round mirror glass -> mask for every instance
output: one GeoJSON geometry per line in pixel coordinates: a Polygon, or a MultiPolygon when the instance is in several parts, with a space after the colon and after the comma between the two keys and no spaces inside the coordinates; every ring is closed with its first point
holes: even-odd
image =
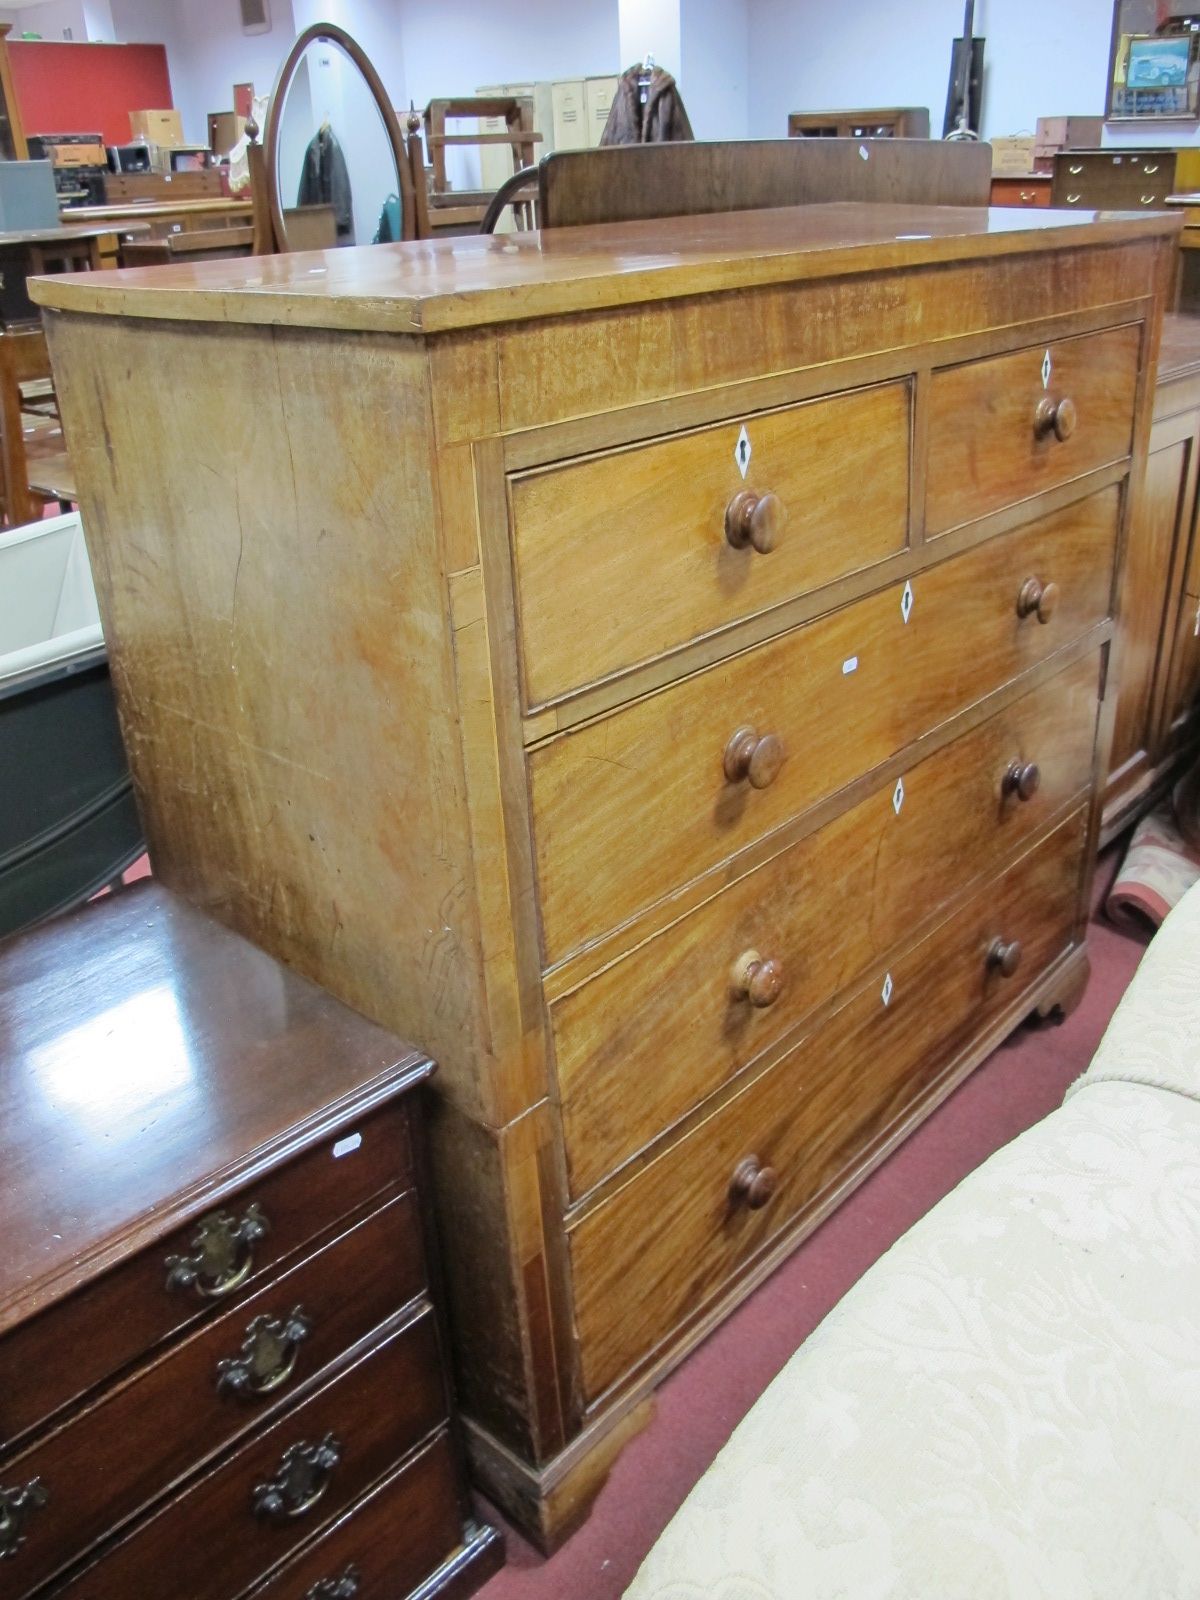
{"type": "Polygon", "coordinates": [[[399,240],[404,236],[401,135],[393,112],[385,100],[372,68],[354,41],[344,34],[314,30],[298,39],[283,67],[272,96],[265,141],[273,220],[280,246],[290,251],[399,240]]]}

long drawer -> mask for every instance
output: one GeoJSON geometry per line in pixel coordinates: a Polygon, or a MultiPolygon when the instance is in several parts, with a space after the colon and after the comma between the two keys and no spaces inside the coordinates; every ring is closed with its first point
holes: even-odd
{"type": "Polygon", "coordinates": [[[47,1498],[13,1564],[12,1571],[28,1589],[63,1567],[286,1400],[291,1389],[346,1352],[422,1290],[424,1283],[423,1250],[415,1197],[411,1190],[199,1332],[2,1470],[5,1484],[39,1480],[47,1498]]]}
{"type": "Polygon", "coordinates": [[[327,1226],[354,1211],[390,1185],[406,1186],[412,1171],[408,1109],[397,1102],[364,1121],[357,1145],[351,1136],[317,1145],[154,1248],[141,1253],[0,1340],[0,1449],[195,1321],[241,1301],[263,1283],[265,1274],[313,1239],[317,1219],[327,1226]],[[70,1351],[69,1364],[46,1362],[46,1349],[70,1351]]]}
{"type": "Polygon", "coordinates": [[[375,1489],[315,1545],[298,1556],[253,1593],[253,1600],[404,1600],[461,1546],[464,1530],[452,1449],[445,1431],[417,1451],[400,1470],[375,1489]]]}
{"type": "Polygon", "coordinates": [[[229,1600],[282,1561],[319,1526],[345,1510],[445,1418],[445,1407],[433,1314],[426,1310],[306,1399],[146,1523],[61,1591],[74,1600],[229,1600]]]}
{"type": "Polygon", "coordinates": [[[847,1174],[943,1074],[959,1049],[1018,998],[1072,942],[1086,833],[1086,811],[1081,810],[920,943],[879,964],[834,1017],[577,1224],[569,1235],[585,1395],[591,1402],[655,1349],[679,1324],[710,1301],[792,1220],[847,1174]]]}
{"type": "Polygon", "coordinates": [[[681,682],[533,750],[529,765],[545,962],[550,965],[880,764],[962,708],[986,696],[1108,616],[1120,492],[1114,487],[942,563],[924,573],[681,682]]]}
{"type": "Polygon", "coordinates": [[[1133,324],[934,371],[930,387],[926,514],[926,534],[933,536],[1125,457],[1130,453],[1142,325],[1133,324]]]}
{"type": "Polygon", "coordinates": [[[748,874],[550,1006],[571,1193],[578,1197],[766,1049],[968,884],[994,871],[1091,783],[1099,661],[1090,654],[828,824],[748,874]]]}
{"type": "Polygon", "coordinates": [[[536,704],[898,553],[908,541],[910,390],[908,380],[817,400],[589,459],[517,476],[509,486],[526,702],[536,704]]]}

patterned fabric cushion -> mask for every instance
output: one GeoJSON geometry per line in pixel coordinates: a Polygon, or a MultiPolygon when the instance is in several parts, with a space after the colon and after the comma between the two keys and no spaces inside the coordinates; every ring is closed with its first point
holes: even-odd
{"type": "MultiPolygon", "coordinates": [[[[627,1600],[1161,1600],[1200,1596],[1200,1101],[1106,1081],[1093,1084],[974,1172],[884,1257],[844,1298],[760,1399],[664,1533],[627,1593],[627,1600]]],[[[1195,1002],[1157,1002],[1155,1047],[1182,1063],[1187,1046],[1169,1037],[1173,1015],[1197,1038],[1195,1002]]],[[[1117,1022],[1108,1056],[1120,1051],[1126,1022],[1117,1022]]]]}
{"type": "Polygon", "coordinates": [[[1068,1089],[1068,1099],[1093,1083],[1120,1081],[1170,1089],[1200,1099],[1200,886],[1190,889],[1164,922],[1145,953],[1133,983],[1126,992],[1087,1071],[1068,1089]]]}

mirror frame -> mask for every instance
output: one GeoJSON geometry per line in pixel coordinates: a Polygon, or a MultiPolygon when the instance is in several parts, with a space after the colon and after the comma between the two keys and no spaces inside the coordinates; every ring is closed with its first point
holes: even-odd
{"type": "Polygon", "coordinates": [[[278,71],[269,102],[263,142],[272,225],[279,251],[288,253],[286,222],[279,186],[278,147],[283,108],[290,85],[308,46],[316,42],[329,42],[341,48],[355,65],[374,99],[392,150],[402,213],[402,239],[406,241],[416,238],[415,201],[406,145],[397,116],[376,70],[359,43],[335,23],[319,22],[303,30],[296,38],[278,71]]]}

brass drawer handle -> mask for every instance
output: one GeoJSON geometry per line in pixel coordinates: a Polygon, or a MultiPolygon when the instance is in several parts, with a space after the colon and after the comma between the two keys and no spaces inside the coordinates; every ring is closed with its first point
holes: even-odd
{"type": "Polygon", "coordinates": [[[1072,205],[1076,204],[1081,200],[1082,196],[1079,192],[1074,194],[1068,194],[1066,198],[1068,204],[1072,205]]]}
{"type": "Polygon", "coordinates": [[[248,1326],[239,1355],[218,1361],[217,1390],[245,1400],[268,1395],[279,1388],[292,1377],[299,1355],[299,1346],[311,1333],[311,1322],[301,1306],[296,1306],[286,1318],[274,1318],[267,1314],[255,1317],[248,1326]]]}
{"type": "Polygon", "coordinates": [[[783,744],[775,734],[758,735],[753,727],[744,724],[732,734],[724,750],[723,765],[726,778],[732,783],[747,779],[752,787],[759,789],[767,788],[777,777],[784,758],[783,744]]]}
{"type": "Polygon", "coordinates": [[[0,1561],[15,1558],[28,1535],[28,1526],[31,1516],[47,1504],[50,1495],[38,1477],[18,1488],[0,1488],[0,1561]]]}
{"type": "Polygon", "coordinates": [[[1057,401],[1044,396],[1036,406],[1034,416],[1034,429],[1036,437],[1044,437],[1051,433],[1061,442],[1068,440],[1075,431],[1078,420],[1077,408],[1071,397],[1063,397],[1057,401]]]}
{"type": "Polygon", "coordinates": [[[1014,976],[1018,970],[1022,959],[1022,946],[1017,940],[1007,942],[997,937],[990,946],[987,955],[987,966],[989,970],[998,972],[1007,979],[1014,976]]]}
{"type": "Polygon", "coordinates": [[[773,493],[758,495],[753,489],[743,489],[730,500],[725,513],[725,532],[728,543],[733,547],[739,549],[749,546],[759,553],[768,554],[774,549],[787,521],[787,511],[782,501],[773,493]]]}
{"type": "Polygon", "coordinates": [[[256,1516],[279,1524],[303,1516],[315,1507],[328,1489],[333,1473],[341,1461],[342,1446],[331,1433],[318,1443],[297,1442],[285,1452],[274,1477],[253,1489],[252,1508],[256,1516]]]}
{"type": "Polygon", "coordinates": [[[1028,204],[1033,203],[1036,199],[1036,195],[1035,191],[1023,190],[1019,192],[1019,198],[1022,203],[1028,204]]]}
{"type": "Polygon", "coordinates": [[[304,1600],[355,1600],[361,1585],[361,1574],[355,1565],[349,1564],[338,1578],[321,1579],[305,1593],[304,1600]]]}
{"type": "Polygon", "coordinates": [[[1143,195],[1139,199],[1143,205],[1150,205],[1155,203],[1157,199],[1157,196],[1153,194],[1143,195]]]}
{"type": "Polygon", "coordinates": [[[772,1166],[763,1166],[756,1155],[750,1155],[742,1160],[735,1169],[730,1187],[731,1198],[736,1202],[743,1203],[751,1210],[761,1209],[770,1201],[778,1186],[778,1174],[772,1166]]]}
{"type": "Polygon", "coordinates": [[[1080,175],[1084,170],[1084,166],[1081,164],[1069,164],[1068,170],[1071,175],[1080,175]]]}
{"type": "Polygon", "coordinates": [[[166,1258],[166,1287],[171,1291],[193,1289],[200,1297],[208,1299],[222,1298],[236,1291],[250,1277],[254,1264],[254,1247],[271,1230],[268,1220],[256,1202],[251,1202],[238,1222],[225,1212],[215,1212],[201,1220],[191,1242],[193,1252],[187,1256],[173,1255],[166,1258]]]}
{"type": "Polygon", "coordinates": [[[1020,801],[1028,801],[1034,797],[1040,785],[1040,769],[1036,763],[1023,763],[1019,761],[1013,761],[1006,770],[1002,782],[1002,791],[1005,796],[1015,794],[1020,801]]]}
{"type": "Polygon", "coordinates": [[[1144,175],[1154,175],[1159,169],[1159,163],[1155,163],[1152,165],[1143,165],[1143,171],[1144,175]]]}
{"type": "Polygon", "coordinates": [[[756,950],[747,950],[738,959],[734,966],[732,976],[733,993],[740,999],[747,999],[754,1008],[765,1008],[770,1006],[778,999],[783,987],[783,971],[780,963],[774,959],[764,960],[756,950]]]}
{"type": "Polygon", "coordinates": [[[1035,576],[1026,579],[1019,591],[1016,608],[1018,616],[1022,618],[1035,614],[1039,622],[1045,624],[1050,622],[1057,608],[1060,597],[1059,586],[1053,582],[1044,584],[1035,576]]]}

